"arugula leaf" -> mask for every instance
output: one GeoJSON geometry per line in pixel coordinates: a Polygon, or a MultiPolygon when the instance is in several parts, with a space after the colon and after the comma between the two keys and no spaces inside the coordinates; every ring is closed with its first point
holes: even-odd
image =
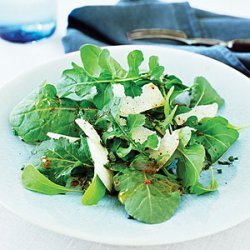
{"type": "Polygon", "coordinates": [[[143,222],[152,224],[155,223],[160,223],[169,219],[173,215],[177,208],[180,202],[180,194],[178,190],[179,186],[175,183],[170,182],[165,176],[157,174],[152,175],[139,171],[135,171],[127,169],[122,172],[118,173],[114,178],[115,189],[120,192],[118,196],[120,201],[125,205],[125,209],[129,215],[138,220],[143,222]]]}
{"type": "Polygon", "coordinates": [[[67,97],[71,95],[71,94],[75,94],[80,97],[84,98],[86,96],[90,94],[94,91],[94,87],[93,84],[88,84],[84,82],[93,81],[93,79],[88,76],[83,68],[74,63],[72,63],[72,69],[67,69],[63,71],[62,78],[60,82],[56,85],[57,89],[57,93],[60,98],[67,97]]]}
{"type": "Polygon", "coordinates": [[[48,179],[37,170],[36,170],[34,166],[30,165],[27,165],[24,169],[22,175],[22,183],[25,188],[30,190],[44,194],[51,195],[60,194],[64,194],[70,192],[81,192],[83,191],[72,189],[66,188],[57,184],[54,183],[48,179]]]}
{"type": "Polygon", "coordinates": [[[124,88],[125,92],[125,95],[128,96],[134,97],[139,96],[142,94],[142,87],[138,85],[137,86],[137,82],[131,81],[127,81],[123,83],[124,88]]]}
{"type": "Polygon", "coordinates": [[[193,145],[188,147],[184,147],[181,143],[179,146],[176,151],[173,158],[178,159],[177,166],[177,175],[182,181],[182,185],[186,188],[192,186],[196,184],[199,178],[200,173],[203,167],[203,165],[205,158],[205,151],[203,146],[201,145],[193,145]]]}
{"type": "Polygon", "coordinates": [[[109,103],[114,96],[113,90],[112,88],[112,84],[110,83],[100,83],[95,85],[97,90],[97,95],[93,98],[93,102],[98,109],[102,109],[103,107],[109,103]]]}
{"type": "Polygon", "coordinates": [[[99,64],[102,69],[102,74],[106,76],[107,78],[107,76],[112,79],[116,78],[120,78],[125,76],[126,74],[126,72],[121,66],[118,62],[111,57],[109,52],[107,49],[103,49],[100,54],[99,59],[99,64]]]}
{"type": "Polygon", "coordinates": [[[212,163],[216,162],[230,147],[238,138],[239,136],[238,130],[231,128],[228,122],[225,118],[221,117],[216,117],[214,118],[206,118],[201,121],[196,127],[197,131],[193,136],[192,143],[200,143],[204,146],[210,157],[212,163]]]}
{"type": "Polygon", "coordinates": [[[102,49],[94,45],[87,44],[80,48],[80,52],[83,65],[86,72],[88,76],[95,77],[99,77],[99,76],[102,71],[102,69],[100,65],[99,64],[99,58],[102,51],[102,49]]]}
{"type": "Polygon", "coordinates": [[[152,134],[148,136],[146,140],[142,145],[142,148],[145,149],[151,149],[156,150],[158,148],[159,142],[158,136],[156,134],[152,134]]]}
{"type": "Polygon", "coordinates": [[[131,130],[144,125],[145,123],[145,119],[146,119],[145,115],[139,114],[130,114],[129,116],[128,114],[127,121],[127,125],[129,130],[131,131],[131,130]]]}
{"type": "Polygon", "coordinates": [[[92,178],[94,170],[92,161],[90,153],[86,139],[82,137],[81,140],[73,143],[70,143],[67,139],[61,138],[57,140],[51,140],[45,141],[39,145],[32,151],[32,155],[29,161],[36,168],[44,175],[49,179],[57,184],[65,186],[68,180],[71,175],[73,169],[79,167],[83,168],[86,175],[90,180],[92,178]]]}
{"type": "MultiPolygon", "coordinates": [[[[109,139],[113,139],[114,137],[119,138],[128,142],[128,143],[132,148],[132,149],[142,153],[144,150],[139,143],[136,143],[132,133],[136,131],[135,130],[139,128],[140,130],[145,129],[147,128],[142,127],[138,128],[140,127],[133,128],[130,132],[128,128],[129,127],[121,125],[121,120],[119,114],[121,102],[119,101],[121,101],[118,97],[113,103],[112,101],[103,108],[99,113],[100,118],[97,121],[97,123],[105,119],[111,122],[111,130],[105,131],[102,136],[102,137],[105,143],[109,139]]],[[[141,123],[144,119],[139,113],[139,116],[131,114],[129,120],[130,126],[137,124],[136,125],[136,126],[141,123]]],[[[124,152],[124,150],[128,152],[128,151],[124,149],[120,149],[124,152]]],[[[155,132],[148,130],[152,133],[154,133],[155,132]]]]}
{"type": "Polygon", "coordinates": [[[174,75],[166,75],[163,77],[163,81],[165,85],[166,92],[169,92],[171,88],[175,87],[174,88],[173,94],[172,92],[169,102],[170,100],[170,104],[172,104],[174,102],[175,98],[189,89],[186,85],[184,85],[180,79],[174,75]]]}
{"type": "Polygon", "coordinates": [[[194,193],[195,194],[200,195],[211,192],[216,191],[218,187],[218,185],[214,177],[213,171],[212,167],[210,168],[211,174],[211,181],[209,185],[205,186],[202,183],[198,182],[193,186],[190,189],[190,193],[194,193]]]}
{"type": "Polygon", "coordinates": [[[164,67],[159,65],[159,61],[158,63],[159,58],[156,56],[151,56],[149,59],[149,67],[151,76],[150,77],[151,80],[156,80],[160,81],[160,79],[164,71],[164,67]]]}
{"type": "Polygon", "coordinates": [[[165,117],[167,117],[170,113],[171,111],[170,98],[174,91],[174,86],[172,86],[168,92],[166,97],[165,97],[164,112],[165,117]]]}
{"type": "Polygon", "coordinates": [[[162,121],[162,125],[166,128],[168,128],[170,124],[171,125],[175,114],[178,107],[176,104],[172,110],[171,108],[171,104],[170,99],[174,91],[174,86],[172,86],[169,90],[165,98],[164,111],[165,118],[163,122],[162,121]]]}
{"type": "Polygon", "coordinates": [[[123,158],[128,155],[131,151],[132,149],[132,145],[128,145],[130,146],[126,148],[122,147],[118,147],[118,150],[117,148],[116,153],[119,158],[123,158]]]}
{"type": "Polygon", "coordinates": [[[133,50],[135,51],[131,51],[128,55],[127,60],[129,68],[129,71],[127,77],[135,77],[140,75],[140,71],[139,68],[144,59],[143,54],[140,50],[133,50]]]}
{"type": "Polygon", "coordinates": [[[205,78],[200,76],[201,77],[196,77],[194,82],[195,82],[193,86],[192,87],[192,93],[191,106],[204,105],[209,104],[216,103],[220,106],[219,107],[223,106],[224,102],[224,101],[219,95],[216,91],[205,78]]]}
{"type": "Polygon", "coordinates": [[[77,117],[80,109],[81,109],[78,102],[73,101],[66,99],[58,99],[56,89],[52,84],[45,84],[40,88],[38,93],[34,92],[22,100],[12,111],[10,117],[10,123],[12,127],[16,134],[22,138],[26,142],[32,144],[43,141],[48,139],[47,132],[59,133],[71,136],[75,136],[79,135],[79,130],[74,121],[77,117]]]}
{"type": "Polygon", "coordinates": [[[88,206],[95,205],[105,196],[106,189],[104,185],[98,176],[99,175],[96,175],[93,180],[92,182],[88,188],[85,192],[82,198],[82,202],[83,204],[88,206]]]}
{"type": "Polygon", "coordinates": [[[157,167],[157,162],[153,159],[146,155],[141,154],[137,154],[132,161],[129,166],[130,169],[134,170],[139,170],[143,171],[147,173],[156,173],[157,171],[158,165],[157,167]]]}

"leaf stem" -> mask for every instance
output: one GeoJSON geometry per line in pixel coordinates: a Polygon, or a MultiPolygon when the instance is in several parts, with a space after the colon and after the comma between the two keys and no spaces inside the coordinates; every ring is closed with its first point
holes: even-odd
{"type": "Polygon", "coordinates": [[[98,80],[91,81],[81,82],[71,85],[74,86],[87,84],[104,83],[117,83],[129,81],[135,81],[141,79],[147,79],[151,76],[150,75],[149,73],[145,73],[145,74],[135,77],[126,78],[120,79],[121,78],[115,79],[98,80]]]}

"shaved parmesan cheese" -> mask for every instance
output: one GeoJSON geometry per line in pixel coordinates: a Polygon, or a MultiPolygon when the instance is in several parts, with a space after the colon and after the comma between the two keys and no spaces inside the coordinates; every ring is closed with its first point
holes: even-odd
{"type": "Polygon", "coordinates": [[[87,137],[87,141],[91,155],[91,157],[94,163],[95,175],[98,175],[101,180],[107,189],[110,191],[112,190],[112,183],[113,185],[112,178],[112,172],[104,167],[109,162],[108,157],[108,152],[106,148],[102,146],[100,137],[96,131],[91,124],[83,119],[76,119],[75,123],[76,122],[86,135],[87,137]]]}
{"type": "Polygon", "coordinates": [[[92,125],[88,122],[83,119],[79,119],[81,118],[75,120],[75,121],[77,124],[83,131],[86,135],[88,137],[92,140],[98,142],[102,141],[101,140],[100,136],[98,134],[92,125]]]}
{"type": "Polygon", "coordinates": [[[51,132],[48,132],[47,135],[49,138],[54,139],[65,138],[69,140],[70,143],[71,141],[71,143],[76,141],[80,139],[81,138],[68,136],[65,135],[51,132]]]}
{"type": "Polygon", "coordinates": [[[180,114],[175,117],[175,120],[178,125],[181,125],[185,123],[189,117],[194,116],[196,116],[198,120],[199,121],[203,119],[204,118],[211,118],[216,116],[218,109],[218,104],[216,103],[212,103],[214,104],[204,105],[200,105],[196,107],[195,107],[190,111],[186,113],[180,114]]]}
{"type": "Polygon", "coordinates": [[[138,114],[151,109],[159,107],[164,105],[164,99],[158,87],[152,83],[150,83],[143,86],[141,95],[133,98],[129,96],[125,96],[123,86],[121,87],[117,84],[115,84],[113,88],[114,94],[115,96],[120,97],[121,97],[121,102],[120,115],[123,116],[127,116],[130,114],[138,114]]]}
{"type": "Polygon", "coordinates": [[[178,146],[180,141],[181,141],[184,146],[186,146],[190,139],[192,130],[194,130],[193,128],[186,126],[186,127],[176,130],[175,130],[171,135],[167,129],[165,136],[160,140],[159,148],[156,150],[149,150],[150,156],[155,159],[160,158],[158,162],[159,167],[163,166],[170,158],[174,153],[178,146]]]}
{"type": "Polygon", "coordinates": [[[163,166],[170,158],[177,148],[179,144],[179,130],[175,130],[171,135],[167,129],[165,136],[160,140],[160,142],[158,150],[149,150],[150,156],[155,159],[159,158],[160,156],[160,160],[158,162],[159,167],[163,166]]]}
{"type": "Polygon", "coordinates": [[[132,134],[131,135],[132,139],[136,142],[139,142],[141,144],[143,143],[147,140],[148,136],[155,134],[156,134],[156,132],[148,129],[142,126],[135,128],[132,130],[132,134]]]}

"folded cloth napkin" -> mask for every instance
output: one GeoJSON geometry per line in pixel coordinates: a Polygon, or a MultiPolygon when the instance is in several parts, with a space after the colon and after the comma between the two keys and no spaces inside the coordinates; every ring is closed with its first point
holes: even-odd
{"type": "Polygon", "coordinates": [[[89,43],[101,46],[108,45],[135,44],[157,44],[166,45],[195,52],[213,58],[231,66],[250,77],[250,53],[235,53],[222,46],[214,46],[210,47],[200,46],[184,46],[177,42],[162,39],[138,40],[130,41],[127,37],[127,32],[135,29],[146,28],[164,28],[184,31],[188,37],[193,38],[198,37],[219,39],[227,41],[238,38],[250,38],[250,19],[240,18],[216,14],[209,12],[193,8],[186,2],[178,3],[164,3],[152,0],[122,0],[117,5],[109,6],[88,6],[79,8],[72,11],[69,16],[67,34],[63,39],[64,48],[66,53],[78,50],[84,44],[89,43]]]}

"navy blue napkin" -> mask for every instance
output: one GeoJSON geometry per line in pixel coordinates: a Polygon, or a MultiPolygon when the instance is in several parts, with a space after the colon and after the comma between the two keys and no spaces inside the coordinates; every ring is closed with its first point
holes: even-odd
{"type": "Polygon", "coordinates": [[[219,39],[227,41],[238,38],[250,38],[250,19],[240,18],[217,14],[193,8],[187,2],[179,3],[166,3],[150,0],[122,0],[118,5],[110,6],[88,6],[79,8],[72,11],[69,15],[67,33],[63,40],[64,49],[66,53],[78,50],[84,44],[89,43],[101,46],[108,45],[135,44],[159,44],[192,51],[218,60],[236,69],[250,77],[250,53],[235,53],[222,46],[214,46],[210,47],[200,46],[184,46],[174,41],[159,39],[130,41],[127,37],[127,32],[135,29],[146,28],[164,28],[184,31],[188,37],[193,38],[198,37],[219,39]]]}

